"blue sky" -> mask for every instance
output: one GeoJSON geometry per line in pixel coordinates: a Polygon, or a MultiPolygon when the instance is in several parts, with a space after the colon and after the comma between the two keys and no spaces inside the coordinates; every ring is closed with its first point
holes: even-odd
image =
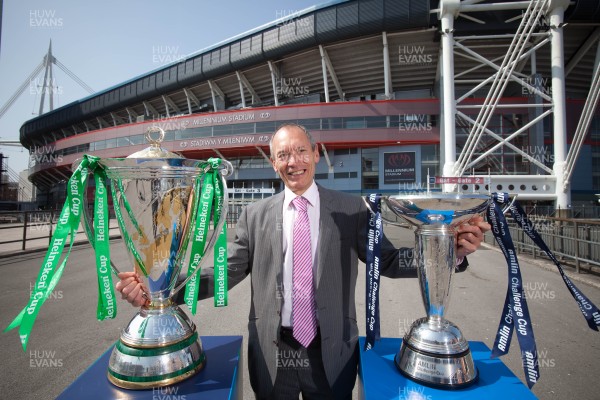
{"type": "MultiPolygon", "coordinates": [[[[51,39],[53,55],[72,72],[97,92],[165,65],[169,61],[180,58],[297,11],[326,2],[322,0],[205,1],[201,0],[109,0],[99,1],[67,0],[4,0],[0,57],[0,107],[2,107],[42,60],[51,39]]],[[[43,75],[39,74],[27,87],[20,97],[0,120],[0,140],[18,140],[20,125],[38,114],[43,75]]],[[[76,84],[58,67],[53,66],[54,84],[58,93],[54,103],[54,109],[88,95],[86,91],[76,84]]],[[[8,166],[17,172],[27,168],[28,152],[21,148],[0,146],[0,151],[9,157],[8,166]]],[[[47,100],[44,110],[49,109],[47,100]]]]}

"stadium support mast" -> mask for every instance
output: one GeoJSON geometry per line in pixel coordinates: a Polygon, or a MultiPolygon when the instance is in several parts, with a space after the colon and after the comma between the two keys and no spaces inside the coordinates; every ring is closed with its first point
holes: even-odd
{"type": "Polygon", "coordinates": [[[7,112],[14,103],[29,86],[33,84],[36,76],[44,69],[44,78],[41,90],[41,97],[39,109],[39,115],[43,113],[45,99],[45,95],[48,94],[49,106],[49,111],[53,110],[54,106],[54,92],[55,94],[53,71],[53,65],[57,66],[74,81],[90,94],[94,93],[94,90],[86,84],[76,75],[72,72],[55,57],[52,55],[52,41],[50,40],[48,51],[41,62],[37,65],[33,71],[9,99],[0,109],[0,118],[7,112]]]}
{"type": "MultiPolygon", "coordinates": [[[[582,142],[576,140],[571,148],[567,148],[565,73],[565,60],[563,40],[564,12],[569,6],[569,0],[538,0],[480,4],[480,0],[440,0],[439,9],[435,10],[441,23],[441,64],[438,68],[441,74],[441,104],[443,171],[444,176],[461,176],[493,158],[493,154],[503,147],[527,160],[537,169],[528,175],[508,175],[501,172],[497,175],[492,175],[491,191],[511,191],[512,186],[522,188],[520,196],[525,199],[555,201],[556,208],[562,213],[570,208],[571,199],[569,178],[574,166],[574,160],[582,142]],[[495,111],[503,107],[499,102],[509,82],[516,82],[540,101],[518,106],[540,110],[531,120],[504,137],[487,127],[495,111]],[[454,19],[460,17],[479,22],[468,13],[496,10],[527,10],[520,16],[522,20],[515,35],[477,35],[458,37],[453,34],[454,19]],[[542,123],[542,118],[553,118],[553,140],[552,169],[528,153],[530,149],[521,148],[510,142],[520,135],[527,135],[530,128],[542,123]],[[490,67],[496,72],[456,99],[455,94],[454,59],[456,55],[479,61],[482,66],[490,67]],[[531,80],[516,67],[526,62],[528,58],[532,60],[532,71],[535,71],[535,51],[546,44],[550,45],[551,59],[551,94],[544,93],[538,86],[529,84],[531,80]],[[485,58],[476,52],[477,45],[471,47],[469,43],[480,44],[487,40],[505,40],[512,40],[501,63],[485,58]],[[458,157],[456,149],[456,125],[459,120],[462,125],[468,124],[471,128],[458,157]],[[487,86],[490,90],[483,104],[466,104],[462,101],[487,86]],[[475,120],[461,110],[479,108],[479,114],[475,120]],[[537,29],[543,21],[547,21],[547,31],[537,29]]],[[[586,108],[594,109],[598,101],[599,84],[593,79],[586,108]]],[[[586,117],[577,136],[585,135],[589,126],[589,116],[586,117]]],[[[444,185],[444,191],[452,190],[454,185],[444,185]]]]}
{"type": "Polygon", "coordinates": [[[554,107],[553,115],[553,119],[554,160],[553,171],[556,178],[556,207],[560,210],[566,210],[570,207],[571,199],[570,186],[565,184],[564,180],[567,152],[566,102],[564,53],[563,26],[564,12],[569,5],[569,0],[551,0],[549,10],[551,37],[551,56],[552,78],[552,95],[554,107]]]}
{"type": "MultiPolygon", "coordinates": [[[[460,4],[460,0],[442,0],[440,3],[440,9],[439,16],[441,20],[442,32],[441,31],[442,45],[442,93],[443,97],[442,102],[443,126],[443,141],[444,147],[443,151],[444,157],[443,176],[454,176],[454,171],[456,159],[456,120],[455,122],[456,109],[454,85],[454,39],[453,35],[454,29],[454,18],[457,16],[460,4]]],[[[451,191],[452,185],[444,185],[444,191],[451,191]]]]}

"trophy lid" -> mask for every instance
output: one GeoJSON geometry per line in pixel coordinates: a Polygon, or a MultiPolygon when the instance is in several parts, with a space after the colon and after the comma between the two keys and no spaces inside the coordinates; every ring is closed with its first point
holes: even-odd
{"type": "Polygon", "coordinates": [[[146,159],[169,158],[185,158],[180,155],[165,149],[161,147],[161,144],[164,139],[165,133],[163,129],[157,126],[152,126],[147,130],[145,134],[145,138],[150,145],[150,146],[144,149],[134,153],[125,158],[142,158],[146,159]],[[155,138],[151,135],[154,133],[158,133],[158,136],[155,138]]]}
{"type": "Polygon", "coordinates": [[[200,173],[208,171],[210,168],[206,163],[200,160],[188,159],[161,147],[161,144],[165,136],[164,130],[157,126],[151,126],[145,134],[146,140],[150,143],[149,147],[134,153],[125,158],[104,158],[99,161],[100,165],[104,168],[109,178],[134,179],[152,179],[193,177],[200,173]]]}

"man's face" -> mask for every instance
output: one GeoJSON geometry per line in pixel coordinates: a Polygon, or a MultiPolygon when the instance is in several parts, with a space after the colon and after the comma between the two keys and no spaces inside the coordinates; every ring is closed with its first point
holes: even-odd
{"type": "Polygon", "coordinates": [[[276,133],[272,141],[272,148],[273,152],[271,160],[275,171],[278,172],[285,185],[297,195],[303,194],[311,185],[315,174],[315,167],[319,160],[319,153],[316,149],[313,151],[309,140],[305,133],[298,127],[289,126],[281,129],[276,133]]]}

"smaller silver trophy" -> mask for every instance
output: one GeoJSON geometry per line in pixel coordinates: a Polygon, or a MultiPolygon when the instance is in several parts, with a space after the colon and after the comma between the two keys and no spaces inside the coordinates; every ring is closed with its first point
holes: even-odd
{"type": "Polygon", "coordinates": [[[473,194],[433,194],[383,197],[386,207],[382,207],[382,218],[389,223],[398,225],[396,216],[400,216],[415,228],[415,259],[421,292],[427,315],[415,321],[405,336],[395,360],[396,365],[404,375],[420,383],[448,389],[464,387],[477,381],[478,372],[474,365],[468,342],[456,325],[444,318],[449,301],[451,281],[456,266],[455,249],[455,228],[464,223],[485,210],[490,200],[490,196],[473,194]]]}

